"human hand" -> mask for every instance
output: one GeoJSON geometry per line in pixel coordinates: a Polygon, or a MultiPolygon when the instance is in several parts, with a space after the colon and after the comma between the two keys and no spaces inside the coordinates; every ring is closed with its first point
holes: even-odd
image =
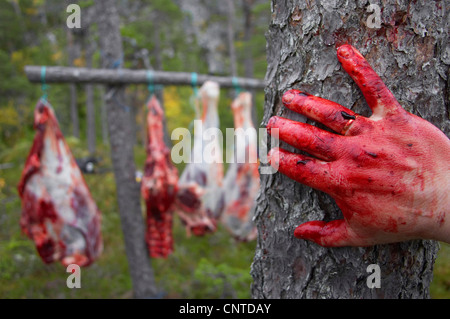
{"type": "Polygon", "coordinates": [[[338,58],[344,69],[358,85],[372,111],[372,117],[364,117],[336,103],[296,90],[289,90],[282,97],[283,104],[290,109],[327,126],[338,134],[331,133],[310,125],[275,116],[269,120],[267,127],[269,134],[272,129],[279,129],[279,139],[315,157],[292,153],[276,147],[269,152],[269,162],[282,173],[303,184],[327,193],[334,198],[345,218],[328,222],[312,221],[299,225],[293,233],[296,237],[313,241],[321,246],[367,246],[416,239],[433,239],[450,243],[450,140],[437,128],[427,121],[404,110],[383,82],[360,53],[350,45],[343,45],[337,49],[338,58]]]}

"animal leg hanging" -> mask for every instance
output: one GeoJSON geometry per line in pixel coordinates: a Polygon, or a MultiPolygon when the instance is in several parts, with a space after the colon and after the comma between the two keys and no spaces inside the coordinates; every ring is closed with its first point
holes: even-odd
{"type": "Polygon", "coordinates": [[[259,175],[257,157],[257,142],[256,133],[251,119],[252,95],[246,91],[238,95],[231,105],[234,117],[235,135],[234,160],[229,165],[224,181],[223,194],[224,210],[221,217],[221,221],[230,232],[237,240],[244,241],[254,240],[257,234],[255,225],[252,220],[256,196],[259,190],[259,175]]]}
{"type": "Polygon", "coordinates": [[[176,168],[172,163],[170,157],[170,152],[164,141],[163,125],[164,115],[163,111],[156,97],[153,95],[149,100],[148,104],[147,127],[148,132],[147,155],[141,187],[141,194],[145,200],[147,213],[147,229],[146,240],[151,257],[157,258],[166,257],[173,252],[173,241],[172,230],[173,212],[175,197],[177,192],[178,172],[176,168]]]}
{"type": "Polygon", "coordinates": [[[220,90],[218,84],[214,82],[209,81],[204,83],[199,92],[203,109],[201,119],[194,121],[194,145],[190,157],[190,161],[186,166],[180,178],[177,198],[178,214],[185,226],[188,234],[192,233],[197,236],[216,231],[216,219],[220,214],[222,208],[220,198],[220,194],[223,176],[222,149],[217,137],[207,135],[214,132],[214,130],[218,130],[219,122],[217,107],[220,90]]]}
{"type": "Polygon", "coordinates": [[[59,260],[66,266],[73,263],[82,266],[86,266],[93,262],[100,254],[102,250],[101,225],[101,215],[93,199],[81,173],[61,132],[52,108],[44,98],[37,103],[34,113],[34,125],[36,133],[31,150],[27,158],[18,187],[18,191],[22,201],[22,213],[20,221],[23,232],[34,241],[39,255],[46,264],[59,260]]]}

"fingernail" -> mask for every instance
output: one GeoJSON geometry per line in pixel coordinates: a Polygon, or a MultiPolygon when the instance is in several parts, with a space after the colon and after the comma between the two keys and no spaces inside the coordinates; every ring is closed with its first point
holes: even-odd
{"type": "Polygon", "coordinates": [[[285,92],[282,98],[282,102],[285,104],[288,104],[294,99],[295,95],[295,94],[292,90],[285,92]]]}
{"type": "Polygon", "coordinates": [[[272,157],[275,151],[276,150],[272,149],[268,152],[267,157],[267,159],[269,164],[272,164],[272,157]]]}
{"type": "Polygon", "coordinates": [[[277,147],[273,148],[268,152],[267,158],[268,162],[271,166],[278,166],[279,164],[280,157],[279,148],[277,147]]]}
{"type": "Polygon", "coordinates": [[[354,51],[352,47],[349,45],[343,45],[338,48],[337,53],[339,56],[345,59],[347,59],[353,56],[354,55],[354,51]]]}
{"type": "Polygon", "coordinates": [[[344,119],[349,120],[355,120],[356,118],[355,116],[347,113],[348,112],[342,111],[341,114],[344,119]]]}
{"type": "Polygon", "coordinates": [[[266,127],[269,134],[271,133],[271,129],[276,122],[277,121],[277,117],[275,116],[273,117],[271,117],[268,122],[266,127]]]}
{"type": "Polygon", "coordinates": [[[310,160],[298,160],[297,163],[297,165],[300,164],[306,165],[309,161],[310,160]]]}

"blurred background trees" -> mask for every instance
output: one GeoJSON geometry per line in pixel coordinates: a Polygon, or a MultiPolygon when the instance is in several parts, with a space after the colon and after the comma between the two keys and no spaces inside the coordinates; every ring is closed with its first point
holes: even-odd
{"type": "MultiPolygon", "coordinates": [[[[229,1],[209,0],[122,0],[117,2],[121,22],[120,27],[124,48],[123,67],[173,71],[180,71],[264,78],[266,66],[264,36],[270,17],[270,2],[263,0],[233,0],[229,1]]],[[[99,48],[97,26],[95,22],[94,1],[90,0],[67,1],[49,0],[9,0],[0,2],[0,153],[31,133],[31,118],[34,105],[41,94],[39,85],[29,84],[22,69],[26,64],[89,67],[100,67],[101,52],[99,48]],[[65,21],[69,15],[66,11],[68,3],[77,3],[81,8],[81,29],[68,29],[65,21]]],[[[52,85],[49,89],[49,98],[55,108],[64,134],[81,140],[91,154],[96,152],[95,144],[105,140],[104,116],[102,112],[102,88],[98,86],[52,85]]],[[[159,95],[162,100],[167,94],[169,130],[179,126],[187,127],[195,115],[188,101],[193,89],[186,87],[168,87],[159,95]]],[[[127,100],[136,115],[136,142],[141,142],[144,137],[142,117],[143,105],[148,95],[145,86],[128,86],[127,91],[127,100]]],[[[228,106],[234,92],[224,92],[221,116],[227,126],[233,122],[228,106]]],[[[258,96],[259,114],[262,114],[263,95],[258,96]]]]}

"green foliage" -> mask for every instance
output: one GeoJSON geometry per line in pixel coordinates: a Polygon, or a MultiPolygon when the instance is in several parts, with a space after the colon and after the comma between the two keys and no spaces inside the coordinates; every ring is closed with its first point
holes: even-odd
{"type": "Polygon", "coordinates": [[[83,1],[78,1],[77,3],[80,7],[80,9],[82,9],[90,7],[94,5],[94,0],[81,0],[83,1]]]}
{"type": "Polygon", "coordinates": [[[7,104],[9,98],[20,96],[23,92],[29,86],[26,80],[22,77],[16,76],[19,72],[18,67],[22,67],[24,59],[27,59],[26,55],[27,53],[23,51],[15,51],[9,54],[9,53],[0,49],[0,74],[2,75],[0,78],[0,104],[3,105],[7,104]]]}
{"type": "Polygon", "coordinates": [[[23,139],[16,143],[11,147],[0,152],[0,163],[6,163],[13,162],[24,163],[32,144],[32,139],[23,139]]]}
{"type": "MultiPolygon", "coordinates": [[[[43,65],[50,65],[61,61],[61,49],[56,42],[52,42],[51,37],[60,40],[65,34],[65,30],[61,28],[53,28],[52,23],[58,24],[62,21],[60,16],[64,15],[66,11],[58,12],[48,11],[46,17],[46,24],[39,16],[39,12],[43,7],[44,1],[29,0],[21,1],[0,1],[0,123],[0,153],[17,141],[19,137],[29,136],[32,128],[32,118],[35,103],[41,94],[40,86],[29,83],[24,74],[24,68],[26,64],[43,65]]],[[[60,87],[53,90],[58,94],[60,87]]]]}
{"type": "Polygon", "coordinates": [[[193,276],[197,282],[196,285],[201,291],[205,291],[209,298],[224,298],[228,297],[235,298],[251,298],[248,292],[251,282],[251,277],[249,272],[243,272],[240,268],[235,268],[225,263],[221,263],[217,265],[204,258],[201,258],[193,276]]]}
{"type": "Polygon", "coordinates": [[[6,107],[0,108],[0,139],[8,146],[13,145],[21,135],[19,116],[16,110],[11,104],[6,107]]]}
{"type": "Polygon", "coordinates": [[[434,266],[433,276],[433,280],[430,287],[430,294],[433,299],[450,299],[450,245],[445,243],[440,243],[441,247],[438,253],[437,261],[434,266]]]}
{"type": "Polygon", "coordinates": [[[147,0],[143,2],[147,4],[147,6],[145,6],[155,14],[165,19],[170,19],[171,24],[172,23],[178,19],[182,19],[182,14],[178,6],[171,0],[147,0]]]}

